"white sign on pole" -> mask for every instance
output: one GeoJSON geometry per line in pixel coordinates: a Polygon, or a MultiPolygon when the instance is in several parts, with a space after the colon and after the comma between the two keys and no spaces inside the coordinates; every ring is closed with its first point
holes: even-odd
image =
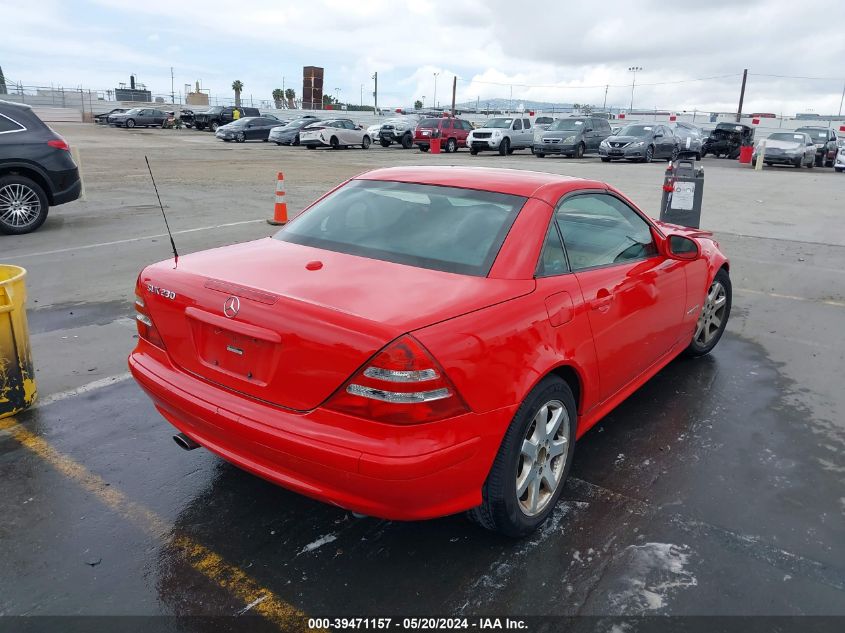
{"type": "Polygon", "coordinates": [[[693,209],[693,205],[695,192],[695,182],[675,182],[671,203],[671,208],[677,210],[685,210],[689,211],[693,209]]]}

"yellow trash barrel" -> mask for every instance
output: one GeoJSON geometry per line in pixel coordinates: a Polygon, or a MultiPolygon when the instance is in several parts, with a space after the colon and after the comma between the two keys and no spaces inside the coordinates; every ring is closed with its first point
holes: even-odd
{"type": "Polygon", "coordinates": [[[26,295],[25,280],[26,270],[17,266],[0,264],[0,418],[8,417],[30,406],[36,397],[36,388],[25,308],[26,295]]]}

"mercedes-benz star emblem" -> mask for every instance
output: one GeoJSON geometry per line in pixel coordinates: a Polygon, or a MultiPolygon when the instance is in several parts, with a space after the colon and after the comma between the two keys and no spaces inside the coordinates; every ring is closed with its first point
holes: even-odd
{"type": "Polygon", "coordinates": [[[238,296],[231,296],[225,301],[223,311],[225,316],[229,318],[234,318],[238,313],[240,309],[240,302],[238,296]]]}

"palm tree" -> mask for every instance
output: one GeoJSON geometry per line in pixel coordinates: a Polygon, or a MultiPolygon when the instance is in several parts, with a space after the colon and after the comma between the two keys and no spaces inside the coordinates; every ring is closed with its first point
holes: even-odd
{"type": "Polygon", "coordinates": [[[235,106],[240,107],[241,103],[240,96],[243,89],[244,85],[240,80],[235,80],[232,85],[232,88],[235,93],[235,106]]]}
{"type": "Polygon", "coordinates": [[[283,106],[284,90],[277,88],[272,91],[272,97],[274,101],[276,109],[281,109],[283,106]]]}
{"type": "Polygon", "coordinates": [[[287,88],[284,95],[288,102],[288,107],[295,110],[295,99],[296,95],[294,90],[290,88],[287,88]]]}

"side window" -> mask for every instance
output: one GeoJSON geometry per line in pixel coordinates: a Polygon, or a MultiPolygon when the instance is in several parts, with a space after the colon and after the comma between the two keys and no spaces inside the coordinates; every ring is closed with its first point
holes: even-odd
{"type": "Polygon", "coordinates": [[[442,122],[441,126],[441,130],[446,131],[452,129],[452,123],[450,119],[443,119],[442,122]]]}
{"type": "Polygon", "coordinates": [[[531,129],[531,126],[530,119],[523,119],[524,130],[525,129],[531,129]]]}
{"type": "Polygon", "coordinates": [[[355,124],[350,121],[347,120],[343,122],[344,128],[354,130],[355,128],[355,124]]]}
{"type": "Polygon", "coordinates": [[[472,124],[468,121],[464,120],[462,123],[464,130],[468,131],[468,132],[473,130],[472,124]]]}
{"type": "Polygon", "coordinates": [[[8,132],[14,132],[24,130],[24,126],[23,126],[12,120],[0,114],[0,134],[8,132]]]}
{"type": "Polygon", "coordinates": [[[575,271],[650,257],[657,253],[650,229],[650,225],[625,203],[609,194],[591,193],[568,197],[558,206],[556,214],[571,268],[575,271]]]}
{"type": "Polygon", "coordinates": [[[555,222],[551,222],[545,238],[543,247],[536,271],[536,277],[542,277],[559,275],[569,271],[566,258],[555,222]]]}
{"type": "Polygon", "coordinates": [[[515,119],[513,123],[513,130],[522,130],[522,123],[520,119],[515,119]]]}

